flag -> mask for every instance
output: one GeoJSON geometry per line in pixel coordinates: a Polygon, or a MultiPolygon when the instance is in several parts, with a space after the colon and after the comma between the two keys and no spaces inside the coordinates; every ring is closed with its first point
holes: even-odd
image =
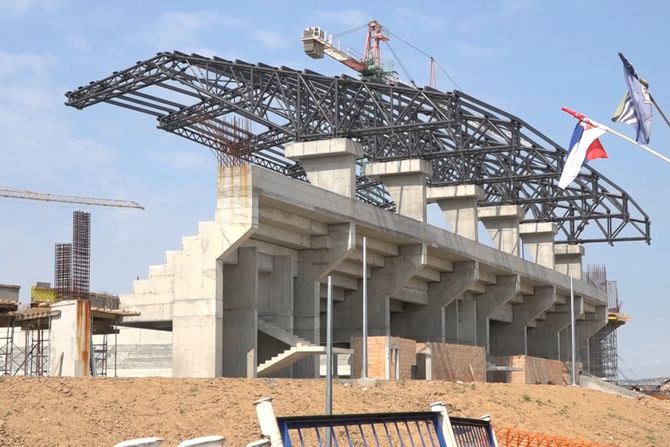
{"type": "Polygon", "coordinates": [[[652,121],[652,103],[650,95],[648,91],[648,83],[644,80],[639,78],[633,67],[623,55],[624,54],[618,53],[623,63],[625,78],[628,90],[624,97],[615,111],[611,121],[620,122],[633,125],[636,129],[636,141],[641,144],[648,144],[650,140],[650,136],[652,121]]]}
{"type": "Polygon", "coordinates": [[[608,158],[607,154],[604,149],[598,138],[606,131],[580,120],[576,125],[572,135],[568,151],[568,155],[558,185],[561,189],[565,189],[577,176],[584,162],[599,158],[608,158]]]}

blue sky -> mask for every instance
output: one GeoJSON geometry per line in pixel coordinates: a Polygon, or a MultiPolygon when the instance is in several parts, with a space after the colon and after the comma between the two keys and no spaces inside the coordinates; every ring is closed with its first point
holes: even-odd
{"type": "MultiPolygon", "coordinates": [[[[606,122],[626,88],[617,52],[622,51],[650,83],[653,95],[670,109],[670,66],[664,50],[669,9],[665,1],[643,2],[636,8],[623,1],[578,2],[488,1],[458,2],[353,2],[255,1],[243,2],[182,1],[100,2],[57,0],[0,0],[0,185],[58,193],[132,199],[145,204],[146,212],[93,208],[92,288],[119,293],[129,292],[134,277],[146,277],[149,265],[163,263],[163,251],[180,247],[180,237],[197,232],[197,222],[213,217],[215,165],[209,150],[156,129],[153,118],[103,104],[80,112],[64,106],[64,93],[161,51],[175,50],[312,70],[335,75],[349,70],[330,59],[313,60],[304,55],[299,37],[304,27],[317,24],[335,33],[358,27],[374,17],[393,32],[437,58],[464,91],[519,116],[556,141],[566,146],[575,122],[558,109],[564,104],[606,122]]],[[[623,370],[627,377],[670,375],[670,362],[662,346],[670,340],[670,308],[665,276],[668,266],[670,213],[666,203],[670,167],[623,141],[607,136],[601,139],[611,159],[594,161],[594,166],[632,195],[652,219],[652,244],[587,245],[585,263],[606,263],[610,279],[617,279],[624,310],[633,320],[618,333],[623,370]]],[[[71,239],[71,206],[0,199],[0,283],[19,283],[26,300],[31,283],[52,280],[53,243],[71,239]]],[[[398,42],[390,42],[419,86],[428,83],[428,63],[425,57],[398,42]]],[[[650,146],[669,155],[670,131],[657,117],[650,146]]],[[[343,40],[343,45],[361,50],[364,35],[360,31],[343,40]]],[[[438,87],[447,91],[455,87],[438,71],[438,87]]],[[[614,124],[616,129],[632,136],[632,128],[614,124]]]]}

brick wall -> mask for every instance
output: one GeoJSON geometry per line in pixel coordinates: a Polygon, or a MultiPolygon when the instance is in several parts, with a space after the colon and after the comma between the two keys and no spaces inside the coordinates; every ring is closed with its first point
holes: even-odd
{"type": "Polygon", "coordinates": [[[433,342],[428,343],[431,355],[431,379],[436,380],[457,381],[470,382],[475,381],[484,382],[486,379],[486,362],[485,349],[479,346],[461,345],[433,342]]]}
{"type": "Polygon", "coordinates": [[[563,362],[556,360],[545,359],[526,355],[514,355],[510,357],[510,366],[521,369],[521,371],[513,371],[509,373],[509,383],[545,384],[564,385],[563,374],[563,362]]]}
{"type": "MultiPolygon", "coordinates": [[[[368,378],[386,379],[387,357],[387,350],[392,349],[393,355],[391,361],[391,367],[389,371],[389,377],[391,380],[400,379],[411,379],[412,368],[416,363],[416,341],[397,337],[376,336],[378,337],[368,337],[368,378]],[[396,377],[395,361],[399,361],[399,377],[396,377]]],[[[352,378],[360,378],[362,373],[362,337],[353,337],[351,345],[353,351],[352,360],[352,378]]]]}

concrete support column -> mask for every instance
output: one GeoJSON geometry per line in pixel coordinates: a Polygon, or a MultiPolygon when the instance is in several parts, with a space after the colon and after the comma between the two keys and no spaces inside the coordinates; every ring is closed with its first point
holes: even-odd
{"type": "Polygon", "coordinates": [[[403,312],[394,316],[393,334],[401,337],[414,339],[418,341],[432,341],[445,342],[449,338],[457,339],[456,331],[457,325],[457,318],[448,322],[447,315],[457,316],[457,311],[448,312],[444,309],[454,303],[453,309],[457,308],[455,302],[468,289],[475,285],[479,278],[479,265],[477,261],[454,262],[453,272],[441,273],[439,282],[429,283],[428,296],[428,305],[407,305],[403,312]],[[453,330],[453,337],[446,337],[449,329],[453,330]]]}
{"type": "Polygon", "coordinates": [[[576,326],[577,340],[577,360],[582,362],[584,370],[591,373],[590,352],[590,339],[601,329],[607,324],[607,306],[597,306],[595,313],[591,313],[586,315],[585,319],[578,321],[576,326]]]}
{"type": "Polygon", "coordinates": [[[556,294],[555,287],[535,287],[533,295],[524,296],[523,303],[513,305],[513,319],[512,323],[501,323],[491,326],[491,331],[489,339],[491,354],[496,355],[511,355],[528,354],[527,343],[527,326],[541,314],[552,307],[556,302],[556,294]]]}
{"type": "Polygon", "coordinates": [[[252,378],[256,377],[257,357],[258,279],[258,262],[257,249],[253,247],[239,248],[238,263],[234,265],[223,265],[222,278],[223,295],[222,299],[223,333],[223,352],[222,373],[223,377],[243,377],[252,378]]]}
{"type": "MultiPolygon", "coordinates": [[[[427,262],[427,246],[423,244],[399,246],[398,256],[385,257],[383,267],[370,270],[368,284],[368,336],[391,336],[390,297],[397,293],[427,262]]],[[[362,302],[363,298],[362,281],[359,281],[359,288],[347,295],[344,302],[337,304],[335,312],[338,316],[335,326],[337,339],[345,339],[362,335],[363,326],[362,317],[362,302]]],[[[394,336],[399,335],[394,332],[394,336]]]]}
{"type": "Polygon", "coordinates": [[[427,177],[432,176],[432,168],[427,161],[419,159],[411,159],[386,162],[372,163],[367,166],[365,172],[368,177],[382,181],[395,203],[397,213],[426,223],[426,183],[427,177]]]}
{"type": "Polygon", "coordinates": [[[472,292],[466,291],[457,302],[458,310],[458,320],[457,335],[459,344],[468,344],[475,345],[477,340],[476,307],[476,302],[472,292]]]}
{"type": "Polygon", "coordinates": [[[504,252],[518,256],[520,252],[519,247],[519,222],[523,216],[523,211],[521,207],[517,205],[504,205],[500,206],[495,206],[479,207],[478,212],[479,218],[485,227],[490,236],[493,240],[495,248],[504,252]]]}
{"type": "Polygon", "coordinates": [[[290,333],[293,333],[294,279],[296,275],[295,269],[294,257],[290,255],[272,256],[273,269],[269,275],[267,295],[262,302],[259,301],[259,316],[265,318],[270,322],[290,333]]]}
{"type": "Polygon", "coordinates": [[[58,370],[63,377],[82,377],[91,375],[90,364],[91,348],[91,322],[90,302],[81,300],[66,300],[52,304],[52,310],[60,312],[60,316],[51,320],[49,356],[49,364],[53,370],[58,370]]]}
{"type": "Polygon", "coordinates": [[[585,251],[583,245],[574,245],[560,244],[555,246],[554,253],[555,270],[566,275],[570,276],[576,280],[582,280],[582,261],[585,251]]]}
{"type": "Polygon", "coordinates": [[[478,207],[477,202],[484,197],[484,192],[480,186],[469,184],[441,187],[428,188],[427,193],[427,199],[428,203],[437,203],[441,210],[442,210],[454,233],[472,240],[478,241],[478,207]]]}
{"type": "MultiPolygon", "coordinates": [[[[527,342],[529,355],[540,357],[551,358],[560,360],[559,353],[559,332],[569,326],[571,322],[570,304],[565,305],[556,305],[555,311],[547,312],[545,320],[538,320],[535,328],[530,328],[528,332],[527,342]]],[[[582,297],[575,297],[575,320],[580,318],[584,315],[583,301],[582,297]]]]}
{"type": "Polygon", "coordinates": [[[354,198],[356,193],[355,182],[356,178],[355,161],[363,156],[362,146],[358,142],[345,138],[337,138],[333,139],[290,143],[285,145],[285,157],[301,162],[304,168],[309,181],[313,185],[347,197],[354,198]]]}
{"type": "MultiPolygon", "coordinates": [[[[312,249],[299,251],[298,272],[295,283],[295,292],[293,314],[294,334],[317,345],[320,343],[320,280],[325,276],[351,252],[355,249],[356,238],[355,227],[353,223],[329,225],[329,236],[312,236],[312,249]]],[[[318,377],[318,359],[311,357],[297,363],[294,368],[294,377],[311,378],[318,377]]]]}
{"type": "Polygon", "coordinates": [[[490,333],[489,316],[500,307],[518,296],[521,290],[521,281],[519,275],[511,275],[507,276],[497,276],[497,284],[486,287],[486,293],[475,296],[476,304],[476,341],[477,345],[486,347],[486,353],[490,355],[490,333]]]}
{"type": "Polygon", "coordinates": [[[524,245],[525,252],[530,253],[534,262],[547,268],[554,269],[555,252],[554,251],[554,238],[558,227],[554,223],[544,222],[542,223],[528,223],[519,225],[519,233],[524,245]]]}

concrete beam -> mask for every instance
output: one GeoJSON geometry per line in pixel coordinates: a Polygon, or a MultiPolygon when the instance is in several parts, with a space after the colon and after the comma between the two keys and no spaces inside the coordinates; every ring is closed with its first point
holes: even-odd
{"type": "Polygon", "coordinates": [[[489,318],[497,309],[518,296],[521,291],[521,280],[519,275],[510,275],[506,276],[498,276],[496,285],[487,286],[484,294],[475,296],[476,326],[476,344],[485,347],[487,354],[490,354],[490,339],[489,318]]]}
{"type": "Polygon", "coordinates": [[[484,197],[484,192],[480,186],[468,184],[451,186],[428,188],[427,195],[427,199],[428,203],[437,203],[450,225],[453,232],[469,239],[478,241],[478,209],[477,202],[484,197]]]}
{"type": "MultiPolygon", "coordinates": [[[[402,287],[407,284],[416,273],[426,265],[427,259],[427,246],[423,244],[399,246],[399,256],[386,257],[384,268],[372,269],[370,278],[368,282],[368,336],[391,336],[391,314],[390,301],[392,296],[397,297],[402,287]]],[[[359,288],[349,294],[344,303],[337,303],[334,313],[336,320],[334,327],[336,338],[341,340],[360,335],[363,327],[362,316],[362,305],[363,295],[362,284],[359,282],[359,288]]]]}
{"type": "Polygon", "coordinates": [[[555,270],[572,277],[577,280],[582,280],[582,262],[585,250],[583,245],[576,245],[560,244],[555,246],[554,250],[555,264],[555,270]]]}
{"type": "MultiPolygon", "coordinates": [[[[315,344],[320,344],[320,280],[324,277],[349,255],[355,248],[356,237],[355,226],[351,223],[329,225],[327,239],[315,237],[315,244],[318,248],[300,251],[298,257],[298,273],[295,286],[294,309],[294,334],[315,344]]],[[[300,377],[309,378],[318,377],[318,364],[312,356],[295,365],[293,377],[300,377]]]]}
{"type": "Polygon", "coordinates": [[[347,197],[354,198],[356,193],[355,184],[356,177],[355,166],[356,159],[363,156],[363,149],[359,142],[344,138],[336,138],[334,139],[289,143],[285,145],[285,156],[298,161],[302,163],[309,181],[313,185],[347,197]]]}
{"type": "Polygon", "coordinates": [[[524,296],[523,304],[513,304],[513,319],[512,323],[497,323],[494,325],[490,325],[490,334],[489,338],[491,355],[509,355],[528,354],[527,343],[527,327],[535,322],[536,318],[556,303],[557,297],[555,287],[535,287],[533,296],[524,296]]]}
{"type": "MultiPolygon", "coordinates": [[[[536,327],[528,330],[527,345],[529,355],[560,360],[561,347],[561,341],[558,334],[571,323],[571,314],[569,305],[556,305],[556,311],[552,312],[547,312],[545,320],[538,321],[536,327]],[[562,311],[557,310],[562,309],[562,311]]],[[[583,317],[583,299],[580,297],[575,297],[575,320],[583,317]]]]}
{"type": "Polygon", "coordinates": [[[523,209],[517,205],[505,205],[501,206],[478,207],[478,217],[485,227],[491,238],[493,239],[495,248],[503,252],[519,256],[519,222],[523,216],[523,209]]]}
{"type": "Polygon", "coordinates": [[[555,262],[554,239],[557,229],[556,223],[543,222],[541,223],[527,223],[519,225],[519,233],[524,245],[524,251],[530,254],[535,263],[554,270],[555,262]]]}
{"type": "Polygon", "coordinates": [[[258,262],[257,249],[253,247],[241,247],[239,252],[237,265],[223,265],[222,279],[223,295],[223,353],[222,376],[227,377],[238,377],[255,378],[257,363],[258,285],[258,262]]]}
{"type": "Polygon", "coordinates": [[[577,360],[582,362],[584,368],[587,372],[591,372],[590,340],[600,329],[607,325],[607,306],[597,306],[595,312],[588,315],[585,319],[577,321],[576,329],[577,341],[577,360]]]}
{"type": "Polygon", "coordinates": [[[427,161],[419,159],[409,159],[367,164],[365,172],[368,177],[382,181],[395,203],[397,213],[426,223],[426,178],[432,175],[432,168],[427,161]]]}
{"type": "Polygon", "coordinates": [[[439,282],[428,284],[428,305],[407,305],[405,311],[393,316],[392,331],[394,336],[416,339],[418,341],[445,341],[448,337],[449,330],[456,334],[458,323],[457,314],[447,314],[446,307],[455,302],[469,288],[479,280],[479,266],[477,262],[468,261],[453,263],[453,272],[441,273],[439,282]]]}

